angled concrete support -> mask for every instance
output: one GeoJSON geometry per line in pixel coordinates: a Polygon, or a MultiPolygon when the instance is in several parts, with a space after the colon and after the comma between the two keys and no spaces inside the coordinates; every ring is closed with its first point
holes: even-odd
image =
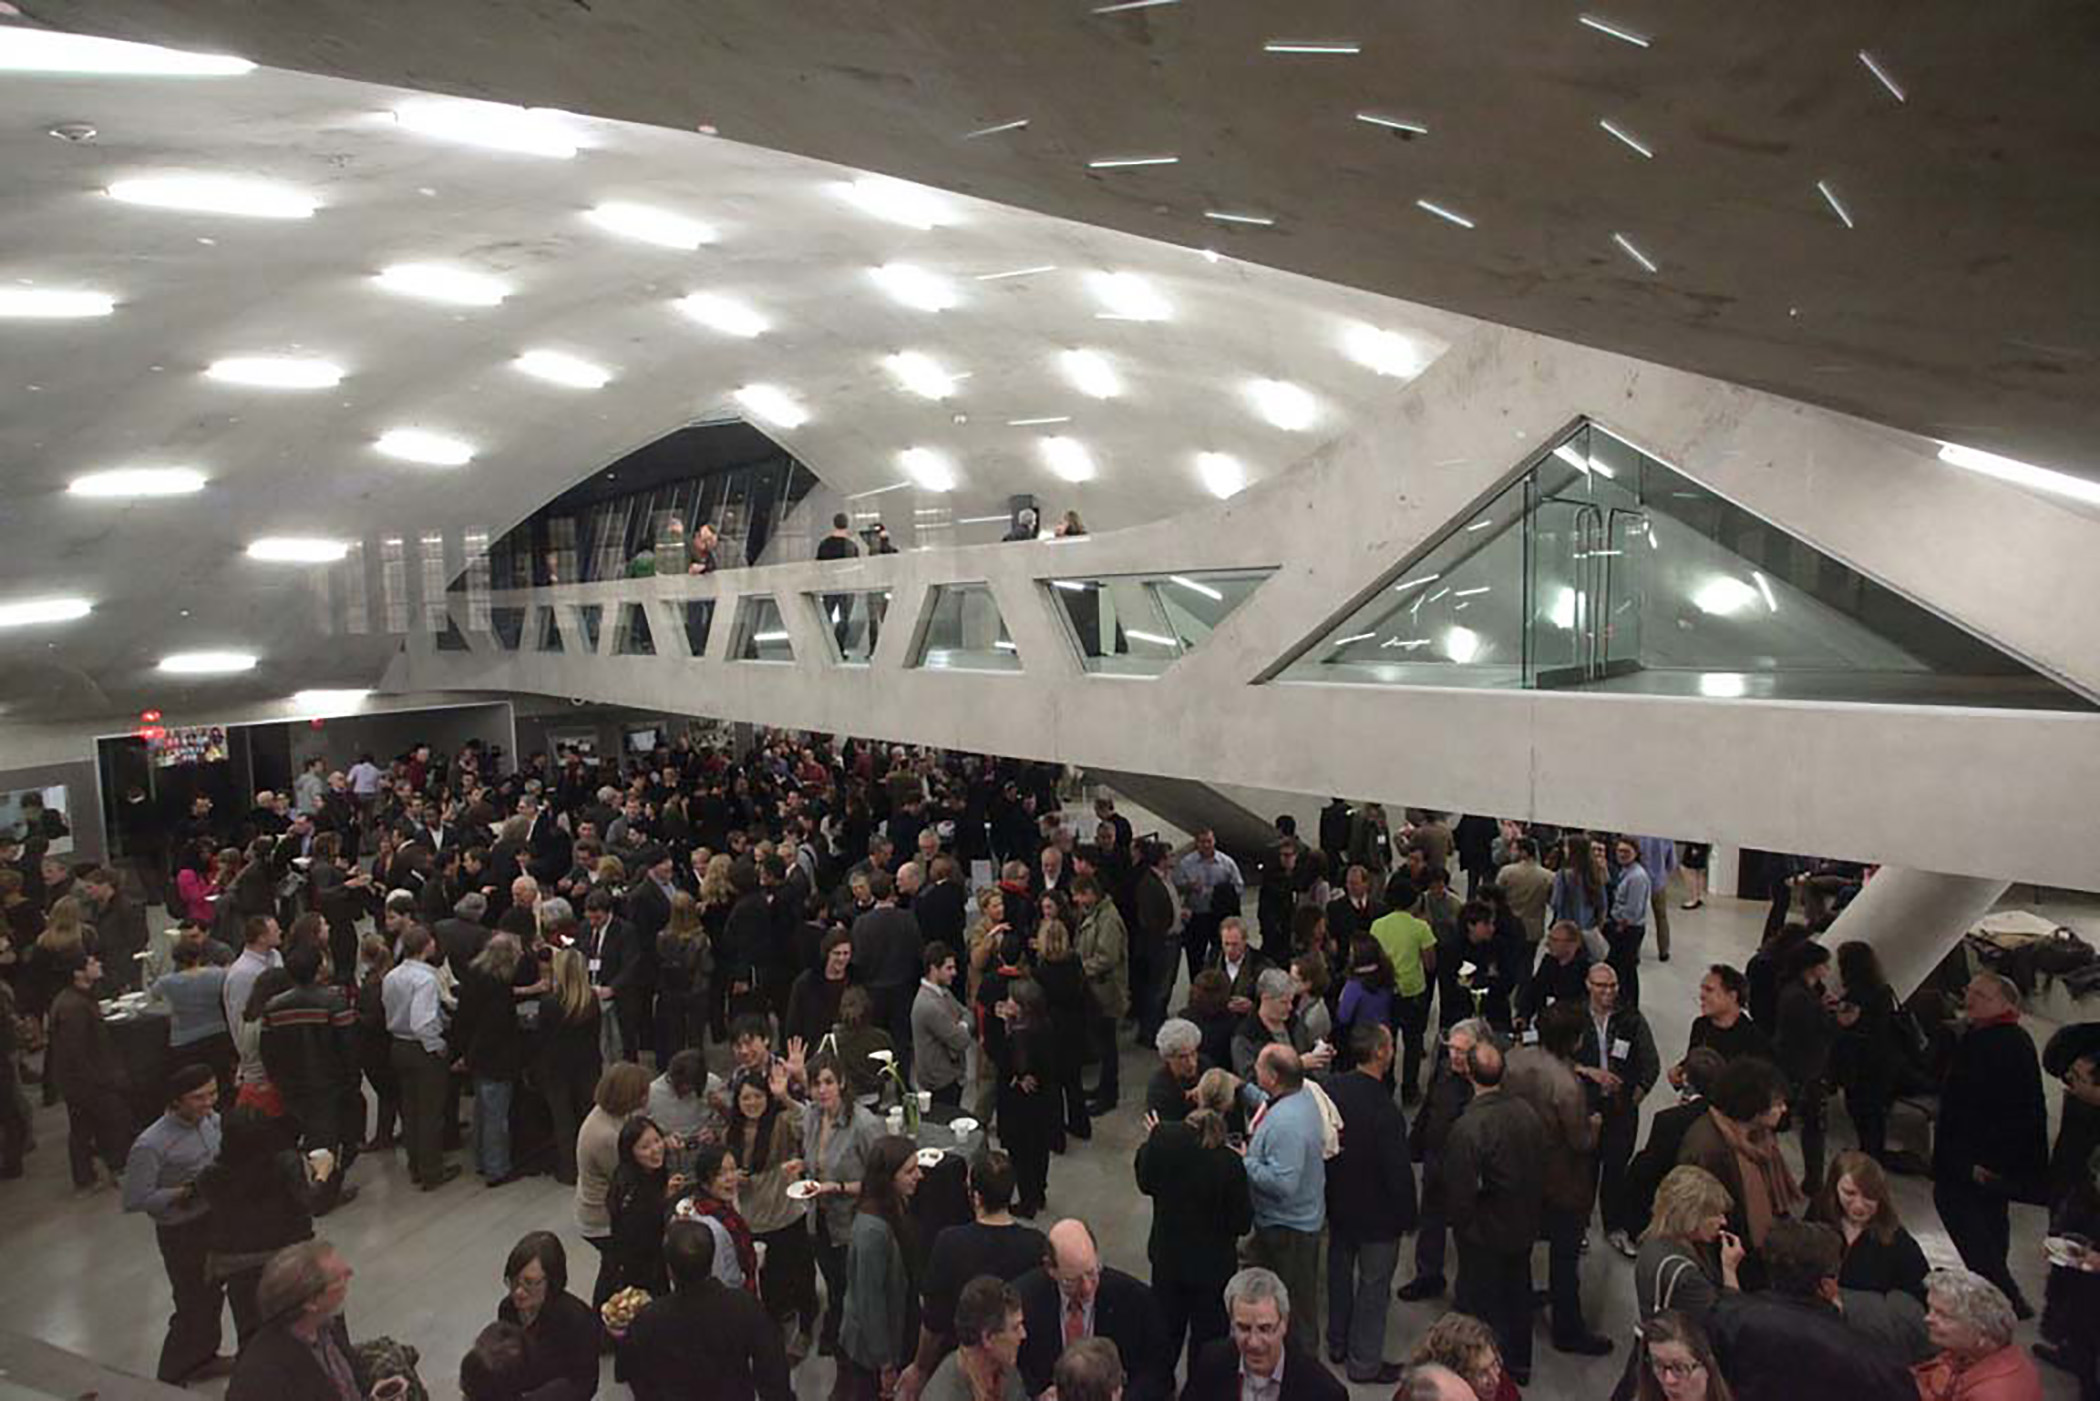
{"type": "Polygon", "coordinates": [[[2009,887],[2007,881],[1884,865],[1833,924],[1823,942],[1831,948],[1851,939],[1872,944],[1899,1000],[1911,994],[1983,915],[1993,908],[2009,887]]]}

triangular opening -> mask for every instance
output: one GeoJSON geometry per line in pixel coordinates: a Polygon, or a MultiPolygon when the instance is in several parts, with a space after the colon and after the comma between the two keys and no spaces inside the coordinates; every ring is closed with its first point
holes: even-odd
{"type": "Polygon", "coordinates": [[[602,626],[603,605],[596,604],[574,605],[576,624],[583,648],[586,652],[595,653],[599,651],[602,626]]]}
{"type": "Polygon", "coordinates": [[[614,641],[615,655],[637,655],[654,656],[656,650],[645,606],[638,602],[621,605],[614,641]]]}
{"type": "Polygon", "coordinates": [[[540,653],[561,653],[566,651],[555,608],[551,606],[541,606],[537,609],[536,648],[540,653]]]}
{"type": "Polygon", "coordinates": [[[492,606],[489,611],[490,630],[502,650],[516,652],[521,646],[525,620],[525,610],[519,607],[507,606],[492,606]]]}
{"type": "Polygon", "coordinates": [[[746,595],[739,599],[732,657],[738,661],[791,662],[794,656],[789,633],[776,600],[770,595],[746,595]]]}
{"type": "Polygon", "coordinates": [[[1157,676],[1183,655],[1206,642],[1215,628],[1249,598],[1273,570],[1234,570],[1168,574],[1056,578],[1047,581],[1050,595],[1087,672],[1117,676],[1157,676]]]}
{"type": "Polygon", "coordinates": [[[697,658],[705,656],[717,602],[712,599],[688,599],[672,606],[678,610],[690,656],[697,658]]]}
{"type": "Polygon", "coordinates": [[[469,643],[449,613],[443,616],[442,624],[436,635],[436,649],[440,651],[457,652],[466,652],[471,650],[469,643]]]}
{"type": "Polygon", "coordinates": [[[1015,672],[1021,670],[1021,662],[991,588],[985,583],[941,584],[932,589],[914,641],[910,665],[917,668],[1015,672]]]}
{"type": "Polygon", "coordinates": [[[1601,427],[1584,421],[1540,456],[1521,476],[1390,574],[1367,600],[1281,670],[1282,680],[1583,690],[1645,694],[2084,710],[2090,702],[1969,632],[1734,504],[1601,427]]]}

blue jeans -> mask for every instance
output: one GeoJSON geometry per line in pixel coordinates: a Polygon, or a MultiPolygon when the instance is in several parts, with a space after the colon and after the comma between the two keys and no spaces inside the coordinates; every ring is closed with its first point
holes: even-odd
{"type": "Polygon", "coordinates": [[[1346,1352],[1346,1372],[1353,1383],[1373,1380],[1386,1361],[1384,1353],[1390,1292],[1399,1254],[1400,1240],[1354,1240],[1340,1233],[1330,1233],[1328,1244],[1328,1292],[1327,1329],[1329,1350],[1346,1352]]]}
{"type": "Polygon", "coordinates": [[[474,1078],[473,1147],[477,1170],[484,1179],[495,1181],[509,1176],[512,1170],[509,1117],[514,1087],[512,1081],[474,1078]]]}

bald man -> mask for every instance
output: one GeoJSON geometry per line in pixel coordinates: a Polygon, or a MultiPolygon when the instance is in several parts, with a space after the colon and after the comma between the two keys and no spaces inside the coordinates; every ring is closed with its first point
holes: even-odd
{"type": "Polygon", "coordinates": [[[2007,1270],[2011,1201],[2044,1201],[2048,1158],[2047,1116],[2038,1057],[2031,1037],[2020,1025],[2019,990],[2005,977],[1986,971],[1970,981],[1963,996],[1967,1026],[1954,1051],[1943,1087],[1934,1143],[1933,1172],[1935,1206],[1965,1265],[2003,1291],[2021,1320],[2033,1311],[2007,1270]]]}
{"type": "Polygon", "coordinates": [[[1476,1401],[1476,1394],[1468,1382],[1447,1367],[1430,1363],[1409,1368],[1394,1401],[1476,1401]]]}
{"type": "Polygon", "coordinates": [[[1115,1344],[1125,1369],[1127,1401],[1167,1401],[1172,1389],[1172,1360],[1167,1357],[1165,1327],[1149,1285],[1101,1262],[1095,1237],[1085,1222],[1067,1217],[1050,1227],[1045,1265],[1022,1276],[1015,1285],[1022,1301],[1027,1336],[1020,1352],[1020,1371],[1029,1397],[1038,1397],[1052,1383],[1055,1364],[1067,1345],[1083,1338],[1103,1338],[1115,1344]]]}

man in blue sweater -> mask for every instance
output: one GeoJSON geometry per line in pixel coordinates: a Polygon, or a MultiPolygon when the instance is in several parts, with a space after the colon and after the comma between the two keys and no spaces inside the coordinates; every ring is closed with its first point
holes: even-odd
{"type": "Polygon", "coordinates": [[[1310,1356],[1316,1356],[1320,1334],[1319,1252],[1326,1208],[1326,1173],[1323,1152],[1323,1118],[1314,1096],[1306,1087],[1303,1065],[1296,1051],[1286,1044],[1273,1043],[1263,1048],[1255,1062],[1255,1080],[1268,1099],[1257,1115],[1243,1155],[1253,1209],[1252,1259],[1280,1276],[1293,1302],[1288,1325],[1292,1340],[1310,1356]]]}

